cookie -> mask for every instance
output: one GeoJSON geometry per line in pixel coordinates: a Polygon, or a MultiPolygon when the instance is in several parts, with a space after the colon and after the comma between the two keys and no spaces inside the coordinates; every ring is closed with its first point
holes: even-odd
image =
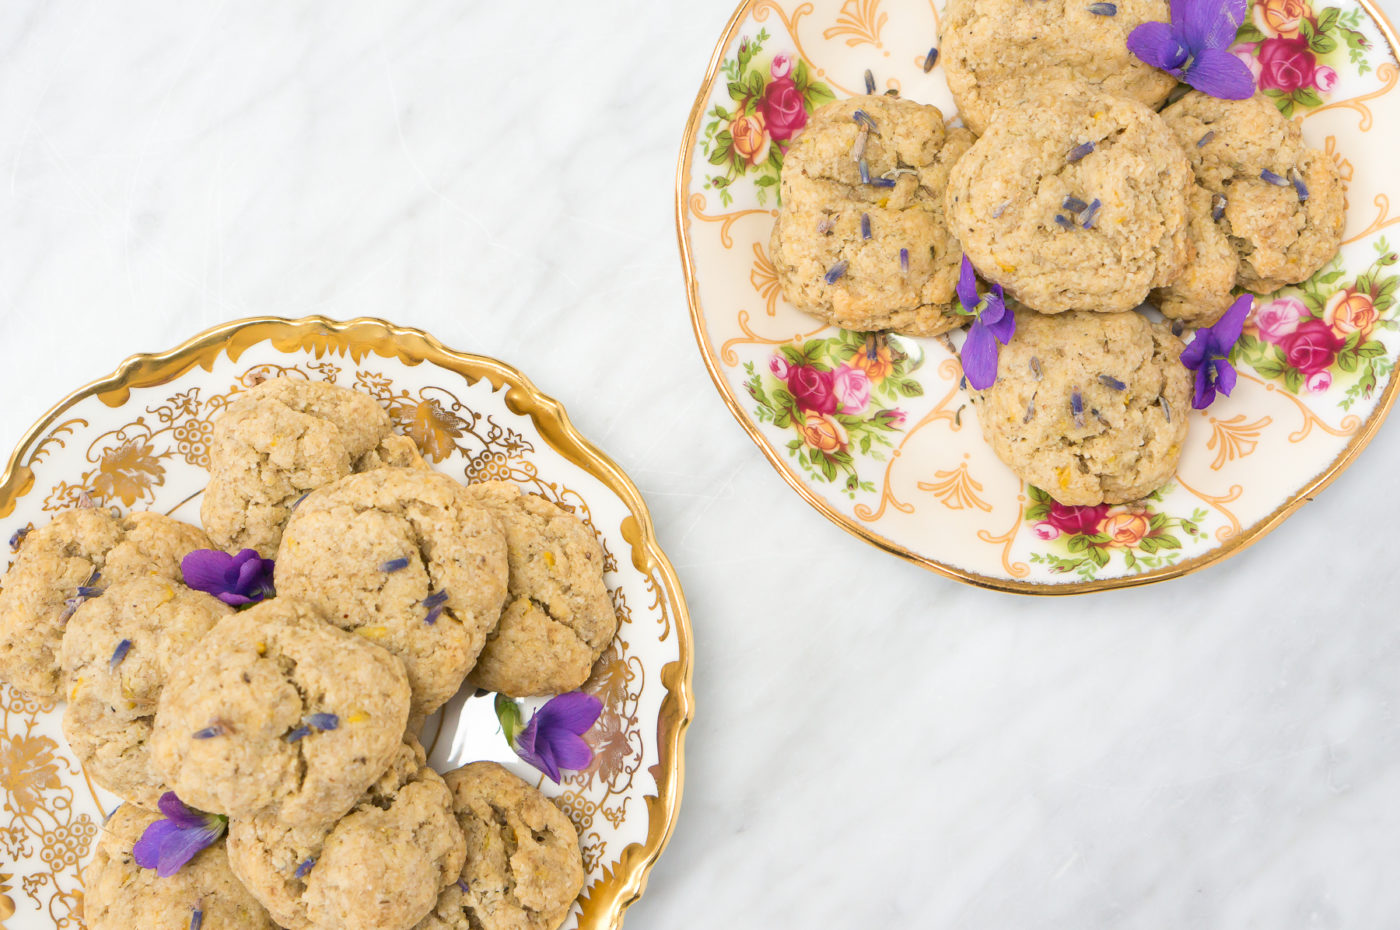
{"type": "Polygon", "coordinates": [[[1239,267],[1239,261],[1233,245],[1215,217],[1217,198],[1200,185],[1194,185],[1188,203],[1189,217],[1188,236],[1192,254],[1180,276],[1165,287],[1154,290],[1150,298],[1164,315],[1194,327],[1213,325],[1229,307],[1239,267]]]}
{"type": "Polygon", "coordinates": [[[496,629],[491,633],[467,681],[473,686],[515,697],[546,695],[570,691],[581,686],[617,630],[617,618],[603,576],[604,553],[595,536],[577,517],[541,497],[525,494],[509,482],[487,482],[468,486],[468,496],[490,509],[505,531],[509,562],[509,597],[496,629]]]}
{"type": "Polygon", "coordinates": [[[1026,95],[1004,113],[954,167],[947,192],[949,224],[976,268],[986,280],[1004,285],[1009,294],[1030,308],[1050,314],[1075,309],[1115,312],[1136,308],[1154,287],[1166,286],[1180,274],[1188,258],[1187,201],[1192,176],[1187,160],[1160,116],[1138,102],[1056,84],[1026,95]]]}
{"type": "Polygon", "coordinates": [[[63,731],[78,761],[93,781],[127,801],[154,810],[161,795],[170,789],[151,764],[149,744],[157,702],[167,679],[201,637],[234,610],[216,598],[167,579],[149,577],[113,583],[102,596],[83,603],[68,622],[59,653],[68,699],[63,718],[63,731]]]}
{"type": "Polygon", "coordinates": [[[393,464],[414,464],[415,453],[391,432],[390,415],[370,396],[326,383],[287,378],[266,380],[235,399],[215,423],[209,445],[210,479],[201,504],[202,524],[220,547],[232,551],[253,547],[265,558],[274,558],[287,517],[302,496],[352,473],[393,464]]]}
{"type": "Polygon", "coordinates": [[[428,471],[385,469],[350,477],[310,495],[297,509],[287,527],[276,569],[278,592],[318,606],[333,623],[383,647],[403,659],[413,691],[413,713],[429,714],[456,693],[500,617],[507,590],[507,543],[496,518],[476,502],[464,486],[445,475],[428,471]]]}
{"type": "Polygon", "coordinates": [[[315,609],[283,595],[221,620],[184,658],[168,680],[159,699],[152,738],[152,762],[182,800],[193,807],[234,817],[279,816],[290,824],[319,826],[343,816],[369,784],[380,776],[398,748],[408,718],[409,686],[401,661],[378,646],[326,623],[315,609]]]}
{"type": "Polygon", "coordinates": [[[1119,0],[1107,5],[1078,0],[949,0],[943,19],[940,60],[964,124],[980,135],[988,129],[999,106],[1014,104],[1040,85],[1064,81],[1084,90],[1129,98],[1155,109],[1177,84],[1172,76],[1141,61],[1127,49],[1127,37],[1138,25],[1150,21],[1170,21],[1167,0],[1119,0]]]}
{"type": "Polygon", "coordinates": [[[119,807],[106,824],[97,841],[94,856],[83,871],[83,925],[89,930],[188,930],[193,926],[247,930],[277,930],[272,918],[232,874],[223,840],[201,851],[175,874],[161,879],[154,870],[139,867],[131,850],[148,826],[161,816],[129,804],[119,807]]]}
{"type": "Polygon", "coordinates": [[[111,582],[146,576],[181,579],[180,561],[187,552],[212,545],[201,530],[160,514],[143,512],[121,517],[101,508],[83,508],[58,513],[49,524],[28,533],[0,591],[0,677],[17,689],[40,699],[56,697],[60,689],[59,649],[66,621],[87,596],[95,596],[111,582]]]}
{"type": "Polygon", "coordinates": [[[985,439],[1018,477],[1043,490],[1064,506],[1134,501],[1166,483],[1174,474],[1188,427],[1192,374],[1178,361],[1183,346],[1164,323],[1151,323],[1138,313],[1104,314],[1077,312],[1052,316],[1017,310],[1015,335],[1000,351],[996,384],[972,398],[985,439]]]}
{"type": "Polygon", "coordinates": [[[452,795],[440,776],[427,766],[422,748],[413,743],[399,746],[387,771],[362,794],[351,811],[334,823],[318,828],[294,827],[271,816],[231,821],[228,842],[230,862],[235,873],[284,927],[295,930],[409,930],[432,909],[442,889],[459,878],[467,850],[462,831],[453,814],[452,795]]]}
{"type": "Polygon", "coordinates": [[[444,779],[452,792],[455,812],[467,840],[467,854],[460,881],[444,890],[433,911],[415,930],[553,930],[562,924],[586,881],[577,834],[571,822],[547,797],[494,762],[477,762],[445,774],[444,779]]]}
{"type": "Polygon", "coordinates": [[[1284,118],[1269,98],[1259,94],[1247,100],[1221,100],[1193,90],[1161,113],[1189,158],[1199,183],[1224,200],[1221,224],[1239,256],[1238,285],[1256,293],[1269,293],[1285,285],[1304,281],[1330,261],[1339,249],[1345,220],[1344,187],[1336,162],[1322,151],[1305,147],[1299,123],[1284,118]]]}
{"type": "Polygon", "coordinates": [[[820,106],[785,156],[781,177],[782,206],[770,240],[770,252],[785,299],[806,313],[844,328],[861,331],[890,330],[920,336],[936,335],[959,326],[964,319],[951,312],[961,252],[944,219],[943,194],[951,167],[973,142],[972,134],[962,129],[946,130],[938,108],[887,96],[860,96],[820,106]],[[861,153],[869,175],[869,184],[861,179],[861,153]]]}

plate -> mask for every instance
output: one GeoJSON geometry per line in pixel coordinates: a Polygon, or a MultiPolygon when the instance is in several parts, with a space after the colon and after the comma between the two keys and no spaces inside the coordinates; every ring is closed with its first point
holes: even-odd
{"type": "Polygon", "coordinates": [[[694,332],[711,377],[736,419],[790,486],[822,514],[857,537],[948,577],[992,588],[1035,594],[1080,593],[1177,577],[1219,561],[1260,538],[1339,475],[1371,439],[1395,399],[1400,332],[1396,302],[1400,178],[1387,161],[1400,142],[1395,30],[1373,5],[1355,0],[1258,0],[1252,3],[1237,49],[1285,115],[1301,120],[1305,141],[1337,158],[1348,185],[1347,225],[1340,256],[1306,283],[1260,299],[1237,358],[1241,381],[1233,395],[1194,415],[1177,477],[1137,505],[1064,509],[1011,473],[983,441],[946,340],[893,337],[879,347],[870,399],[857,415],[790,417],[773,395],[782,385],[770,364],[784,348],[834,371],[866,337],[820,324],[783,301],[768,253],[783,147],[821,101],[863,92],[867,68],[879,88],[956,113],[940,64],[925,73],[925,58],[937,41],[941,3],[907,0],[750,0],[738,8],[719,40],[686,127],[677,176],[677,228],[694,332]]]}
{"type": "MultiPolygon", "coordinates": [[[[87,500],[98,506],[158,510],[198,524],[211,425],[232,395],[268,377],[286,376],[328,381],[370,393],[387,406],[399,430],[412,437],[433,467],[464,481],[507,479],[574,512],[594,530],[605,550],[606,579],[620,621],[619,632],[585,687],[603,699],[604,713],[587,738],[595,750],[594,764],[556,786],[515,756],[503,739],[488,697],[459,696],[426,723],[421,738],[439,772],[482,758],[499,761],[556,799],[580,832],[587,877],[585,889],[564,927],[596,930],[619,927],[626,907],[639,896],[676,820],[681,795],[683,734],[690,717],[691,638],[686,608],[674,571],[656,542],[650,517],[636,487],[610,459],[577,432],[558,403],[538,391],[525,376],[497,360],[454,352],[423,332],[368,318],[341,323],[320,317],[295,320],[259,317],[210,330],[168,353],[132,357],[113,374],[65,398],[19,442],[0,484],[0,541],[87,500]]],[[[0,921],[7,930],[80,927],[82,892],[79,875],[104,817],[119,801],[87,780],[61,736],[61,705],[31,701],[6,686],[0,688],[0,739],[0,921]]]]}

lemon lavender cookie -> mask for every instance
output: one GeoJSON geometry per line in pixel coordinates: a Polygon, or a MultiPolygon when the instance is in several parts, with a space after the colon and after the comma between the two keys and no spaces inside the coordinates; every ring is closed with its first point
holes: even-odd
{"type": "Polygon", "coordinates": [[[1194,327],[1211,325],[1222,316],[1228,307],[1239,269],[1239,261],[1234,248],[1221,225],[1220,218],[1223,213],[1223,198],[1195,184],[1188,200],[1189,221],[1188,232],[1191,255],[1182,273],[1166,287],[1155,289],[1150,298],[1164,315],[1194,327]]]}

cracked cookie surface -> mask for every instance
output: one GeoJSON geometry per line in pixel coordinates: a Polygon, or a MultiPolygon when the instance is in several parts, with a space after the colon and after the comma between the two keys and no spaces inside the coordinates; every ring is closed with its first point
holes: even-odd
{"type": "Polygon", "coordinates": [[[1152,323],[1138,313],[1102,314],[1075,312],[1051,317],[1018,309],[1015,335],[1000,351],[997,380],[991,388],[971,396],[985,439],[1014,473],[1064,505],[1124,503],[1144,496],[1171,479],[1179,460],[1191,410],[1191,373],[1178,361],[1183,346],[1164,323],[1152,323]]]}
{"type": "Polygon", "coordinates": [[[1009,294],[1030,308],[1049,314],[1073,309],[1115,312],[1136,308],[1154,287],[1164,286],[1179,276],[1188,258],[1187,196],[1191,188],[1191,167],[1162,118],[1142,104],[1060,84],[1036,90],[1009,106],[953,169],[947,192],[948,223],[983,278],[1004,285],[1009,294]]]}
{"type": "Polygon", "coordinates": [[[82,508],[58,513],[49,524],[27,533],[0,590],[0,677],[16,688],[36,697],[55,697],[60,691],[59,651],[66,621],[83,601],[87,588],[99,589],[115,581],[148,576],[181,579],[180,562],[186,553],[212,544],[200,529],[157,513],[138,512],[122,518],[103,508],[82,508]]]}
{"type": "Polygon", "coordinates": [[[962,129],[945,130],[941,112],[935,107],[886,96],[859,96],[822,105],[786,155],[781,176],[782,204],[770,241],[770,253],[785,298],[806,313],[848,329],[860,331],[892,330],[913,335],[935,335],[960,326],[964,319],[951,312],[961,252],[945,221],[943,197],[951,167],[973,142],[972,133],[962,129]],[[862,151],[873,183],[863,183],[855,150],[862,151]],[[855,112],[867,115],[874,127],[863,134],[855,112]],[[876,187],[886,175],[892,184],[876,187]],[[838,265],[845,270],[832,278],[838,265]]]}
{"type": "Polygon", "coordinates": [[[451,793],[439,775],[427,766],[423,750],[415,741],[399,745],[386,772],[365,790],[345,817],[319,828],[291,826],[270,815],[231,822],[228,844],[230,861],[235,873],[285,928],[300,930],[407,930],[431,910],[442,889],[458,879],[467,852],[466,841],[453,813],[451,793]]]}
{"type": "Polygon", "coordinates": [[[1169,22],[1169,6],[1166,0],[1115,0],[1112,15],[1100,15],[1090,2],[1059,0],[949,0],[942,24],[941,62],[964,124],[981,135],[995,119],[997,107],[1019,100],[1029,89],[1061,80],[1079,88],[1130,98],[1152,108],[1164,101],[1177,82],[1172,76],[1141,61],[1128,50],[1126,39],[1136,26],[1149,21],[1169,22]]]}
{"type": "Polygon", "coordinates": [[[1181,275],[1165,287],[1153,290],[1151,299],[1164,316],[1179,320],[1193,327],[1209,326],[1215,323],[1229,307],[1239,268],[1239,261],[1234,248],[1220,224],[1214,217],[1218,202],[1215,195],[1199,185],[1193,185],[1188,201],[1189,220],[1188,233],[1192,255],[1181,275]]]}
{"type": "Polygon", "coordinates": [[[445,774],[444,779],[452,793],[454,810],[467,840],[467,858],[461,870],[460,882],[446,887],[432,912],[414,930],[554,930],[565,920],[586,879],[577,834],[572,823],[546,796],[496,763],[478,762],[445,774]]]}
{"type": "Polygon", "coordinates": [[[331,622],[378,644],[403,660],[413,691],[413,713],[429,714],[456,693],[500,618],[507,591],[507,541],[496,517],[459,483],[445,475],[429,471],[384,469],[352,476],[310,495],[297,509],[287,527],[277,565],[277,587],[281,594],[301,599],[320,608],[331,622]]]}
{"type": "Polygon", "coordinates": [[[109,818],[96,842],[93,857],[83,871],[83,922],[88,930],[189,930],[196,922],[205,927],[245,930],[277,930],[272,918],[232,874],[223,839],[200,852],[175,874],[161,879],[154,870],[141,868],[135,861],[131,850],[148,826],[161,816],[126,803],[109,818]]]}
{"type": "Polygon", "coordinates": [[[509,565],[509,595],[499,623],[488,639],[467,681],[473,686],[515,697],[555,694],[573,690],[586,682],[592,667],[617,631],[617,618],[603,577],[604,552],[590,529],[573,514],[537,496],[522,493],[516,485],[506,482],[487,482],[467,486],[470,497],[492,511],[505,533],[509,565]]]}
{"type": "Polygon", "coordinates": [[[149,744],[157,702],[166,680],[200,638],[234,610],[217,599],[171,580],[149,577],[113,583],[101,597],[83,603],[68,622],[61,649],[61,662],[68,699],[63,718],[63,731],[77,759],[96,783],[132,803],[154,810],[162,793],[170,789],[151,763],[149,744]]]}
{"type": "Polygon", "coordinates": [[[241,818],[267,812],[295,824],[321,825],[340,817],[384,770],[402,738],[408,717],[409,684],[401,662],[382,648],[326,623],[318,610],[281,595],[221,620],[185,657],[168,680],[159,700],[152,740],[152,762],[184,802],[199,809],[241,818]]]}
{"type": "Polygon", "coordinates": [[[209,480],[200,509],[203,525],[219,547],[231,550],[254,548],[266,559],[275,556],[286,521],[301,496],[352,473],[392,465],[418,468],[422,463],[411,442],[392,433],[389,414],[369,395],[328,384],[285,377],[267,380],[236,397],[215,422],[209,445],[209,480]]]}
{"type": "Polygon", "coordinates": [[[1283,118],[1271,100],[1261,94],[1242,101],[1220,100],[1194,90],[1161,112],[1189,160],[1200,185],[1225,199],[1221,225],[1239,257],[1237,284],[1255,293],[1269,293],[1285,285],[1306,281],[1338,252],[1345,222],[1344,187],[1336,161],[1322,151],[1305,147],[1298,122],[1283,118]]]}

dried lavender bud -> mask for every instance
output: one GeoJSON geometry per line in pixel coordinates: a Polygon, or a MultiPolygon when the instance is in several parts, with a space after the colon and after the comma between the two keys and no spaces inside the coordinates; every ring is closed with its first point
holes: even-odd
{"type": "Polygon", "coordinates": [[[1010,202],[1004,202],[994,209],[991,215],[993,219],[1000,218],[1008,207],[1010,206],[1010,202]]]}
{"type": "Polygon", "coordinates": [[[870,219],[868,214],[862,214],[861,221],[861,231],[863,239],[868,240],[872,237],[870,219]]]}
{"type": "Polygon", "coordinates": [[[1068,229],[1074,229],[1075,227],[1072,221],[1067,217],[1061,214],[1056,214],[1054,218],[1056,223],[1062,227],[1068,229]]]}
{"type": "Polygon", "coordinates": [[[1301,174],[1295,166],[1289,170],[1288,178],[1294,187],[1300,202],[1305,202],[1309,196],[1309,192],[1304,182],[1301,174]]]}
{"type": "Polygon", "coordinates": [[[833,230],[835,223],[833,219],[829,216],[824,216],[818,221],[817,228],[818,233],[824,235],[828,234],[833,230]]]}
{"type": "Polygon", "coordinates": [[[867,161],[862,157],[858,163],[858,170],[861,182],[864,184],[870,184],[871,178],[867,161]]]}
{"type": "Polygon", "coordinates": [[[1099,381],[1106,386],[1115,391],[1123,391],[1126,387],[1125,383],[1109,375],[1099,375],[1099,381]]]}
{"type": "Polygon", "coordinates": [[[1211,213],[1212,219],[1218,221],[1223,217],[1228,202],[1226,197],[1218,193],[1214,193],[1211,202],[1212,208],[1211,213]]]}
{"type": "Polygon", "coordinates": [[[1082,396],[1077,388],[1073,390],[1071,397],[1071,410],[1073,415],[1074,425],[1078,428],[1083,428],[1084,424],[1084,412],[1082,396]]]}
{"type": "Polygon", "coordinates": [[[865,130],[873,132],[877,130],[877,126],[874,120],[862,109],[856,109],[852,115],[852,119],[865,130]]]}
{"type": "Polygon", "coordinates": [[[939,55],[939,49],[935,47],[929,50],[923,64],[923,69],[924,73],[929,73],[937,63],[939,55]]]}
{"type": "Polygon", "coordinates": [[[1117,12],[1117,7],[1114,3],[1108,2],[1096,2],[1089,5],[1088,10],[1095,15],[1106,16],[1114,16],[1117,12]]]}
{"type": "Polygon", "coordinates": [[[1200,138],[1196,144],[1199,149],[1209,143],[1215,137],[1216,133],[1212,130],[1207,132],[1200,138]]]}
{"type": "Polygon", "coordinates": [[[849,263],[845,260],[841,260],[832,266],[825,274],[825,280],[827,284],[833,284],[845,274],[848,268],[849,263]]]}
{"type": "Polygon", "coordinates": [[[1163,410],[1167,422],[1171,422],[1171,409],[1169,403],[1165,397],[1160,397],[1159,395],[1158,401],[1163,410]]]}
{"type": "Polygon", "coordinates": [[[864,81],[867,94],[872,95],[876,94],[876,83],[871,69],[866,69],[864,73],[864,81]]]}
{"type": "Polygon", "coordinates": [[[1268,183],[1277,186],[1288,186],[1289,181],[1283,177],[1275,173],[1268,169],[1263,169],[1260,174],[1260,178],[1268,183]]]}
{"type": "Polygon", "coordinates": [[[1035,412],[1035,395],[1033,395],[1028,404],[1023,420],[1023,425],[1029,423],[1034,418],[1035,412]]]}
{"type": "Polygon", "coordinates": [[[408,568],[410,561],[406,556],[383,562],[379,567],[379,571],[386,573],[393,573],[408,568]]]}
{"type": "Polygon", "coordinates": [[[1100,200],[1096,198],[1091,202],[1079,216],[1080,221],[1084,229],[1092,229],[1102,205],[1100,200]]]}
{"type": "Polygon", "coordinates": [[[1095,150],[1095,143],[1090,140],[1074,147],[1067,155],[1067,161],[1070,163],[1075,163],[1081,160],[1095,150]]]}
{"type": "Polygon", "coordinates": [[[1072,195],[1065,198],[1062,204],[1063,208],[1075,214],[1079,214],[1088,208],[1088,204],[1084,201],[1072,195]]]}
{"type": "Polygon", "coordinates": [[[901,248],[900,253],[900,262],[901,270],[907,273],[909,270],[909,253],[907,248],[901,248]]]}
{"type": "Polygon", "coordinates": [[[1029,363],[1035,381],[1039,382],[1043,380],[1043,371],[1038,357],[1032,356],[1029,363]]]}

